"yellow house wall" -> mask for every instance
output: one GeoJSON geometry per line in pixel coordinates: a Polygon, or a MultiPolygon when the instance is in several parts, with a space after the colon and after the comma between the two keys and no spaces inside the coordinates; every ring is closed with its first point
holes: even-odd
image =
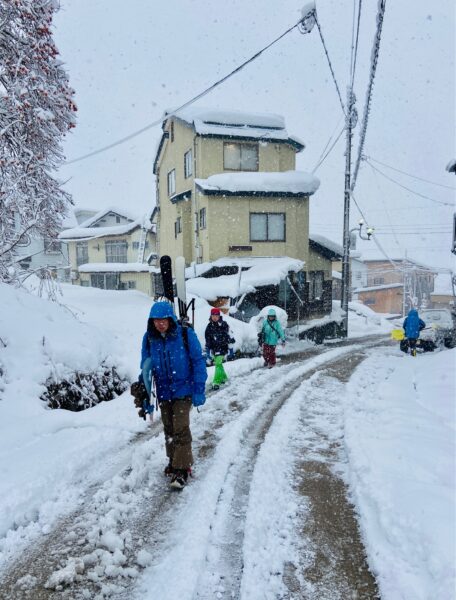
{"type": "MultiPolygon", "coordinates": [[[[185,231],[185,226],[192,212],[191,203],[187,201],[182,201],[174,204],[169,200],[167,180],[169,172],[174,168],[176,173],[176,195],[189,190],[193,190],[193,176],[184,178],[184,154],[191,149],[194,154],[193,143],[194,133],[192,129],[178,121],[174,120],[174,141],[166,140],[161,155],[157,172],[158,186],[158,194],[160,210],[159,223],[160,247],[160,255],[169,255],[174,259],[180,255],[184,255],[189,262],[191,254],[191,231],[185,231]],[[174,225],[179,215],[182,219],[183,230],[186,235],[180,234],[175,238],[174,225]]],[[[167,130],[170,131],[170,120],[167,125],[167,130]]],[[[195,167],[194,163],[193,172],[195,167]]]]}
{"type": "Polygon", "coordinates": [[[308,199],[253,197],[236,197],[206,196],[205,201],[208,205],[207,216],[208,231],[201,237],[204,249],[204,260],[212,261],[224,256],[288,256],[302,260],[307,261],[308,247],[308,216],[309,204],[308,199]],[[285,213],[286,225],[286,242],[251,242],[249,229],[250,221],[249,215],[254,212],[285,213]],[[230,252],[228,247],[234,245],[247,245],[252,246],[252,251],[244,252],[230,252]]]}
{"type": "MultiPolygon", "coordinates": [[[[154,293],[152,281],[152,274],[147,272],[124,272],[120,274],[120,281],[123,282],[134,281],[136,284],[136,290],[144,293],[150,296],[154,293]]],[[[82,282],[88,282],[89,286],[91,282],[91,273],[79,273],[79,280],[73,282],[77,285],[82,285],[82,282]]]]}
{"type": "Polygon", "coordinates": [[[327,280],[332,279],[332,264],[331,260],[327,259],[321,255],[311,248],[309,248],[308,259],[305,269],[307,271],[324,271],[324,279],[327,280]]]}
{"type": "MultiPolygon", "coordinates": [[[[174,119],[174,141],[166,140],[162,150],[157,171],[159,204],[160,208],[159,226],[160,244],[160,255],[169,254],[173,260],[180,255],[185,256],[187,263],[197,259],[196,252],[195,213],[205,206],[208,214],[208,205],[204,197],[195,194],[194,178],[206,178],[214,174],[224,172],[223,157],[223,144],[225,140],[217,138],[207,138],[196,136],[192,128],[178,120],[174,119]],[[192,189],[192,203],[180,202],[174,205],[169,199],[167,187],[167,175],[174,168],[176,173],[176,195],[192,189]],[[190,148],[193,153],[193,176],[184,178],[184,155],[190,148]],[[174,224],[178,216],[182,217],[183,233],[175,237],[174,224]]],[[[286,171],[295,169],[295,149],[288,144],[261,142],[257,143],[259,148],[259,171],[286,171]]],[[[202,248],[201,260],[209,260],[208,247],[208,231],[200,230],[199,242],[202,248]]],[[[166,128],[170,133],[171,121],[168,121],[166,128]]],[[[246,140],[244,143],[253,143],[246,140]]]]}

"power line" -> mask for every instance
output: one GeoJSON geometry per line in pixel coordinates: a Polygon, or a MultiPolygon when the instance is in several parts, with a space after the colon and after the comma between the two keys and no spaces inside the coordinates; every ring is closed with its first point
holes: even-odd
{"type": "Polygon", "coordinates": [[[360,27],[360,21],[362,4],[362,0],[359,0],[358,6],[357,21],[356,41],[355,42],[354,51],[353,48],[354,27],[355,7],[355,0],[354,1],[354,6],[352,36],[352,59],[350,81],[351,79],[351,88],[353,89],[355,77],[357,56],[358,50],[359,35],[360,27]]]}
{"type": "Polygon", "coordinates": [[[370,156],[363,156],[362,159],[373,161],[383,166],[405,175],[421,181],[435,185],[452,190],[456,190],[456,188],[454,187],[443,184],[426,179],[396,168],[392,166],[382,162],[370,156]]]}
{"type": "MultiPolygon", "coordinates": [[[[289,33],[303,23],[309,15],[303,17],[294,25],[289,28],[270,43],[241,64],[228,74],[183,104],[173,111],[166,114],[167,119],[181,110],[193,104],[230,78],[239,72],[250,63],[257,59],[263,53],[289,33]]],[[[163,122],[165,116],[164,114],[161,118],[126,136],[110,144],[72,160],[66,162],[61,166],[64,166],[78,162],[101,153],[126,142],[163,122]]]]}
{"type": "Polygon", "coordinates": [[[373,86],[377,68],[383,23],[386,0],[379,0],[378,4],[377,21],[377,27],[372,50],[371,66],[369,79],[360,134],[360,138],[357,157],[353,177],[351,183],[351,190],[354,191],[359,170],[364,147],[370,110],[373,90],[373,86]]]}
{"type": "Polygon", "coordinates": [[[324,39],[319,21],[315,14],[315,19],[316,23],[319,33],[320,37],[325,53],[331,73],[333,81],[335,85],[341,106],[344,114],[346,113],[344,104],[341,95],[338,83],[337,82],[332,64],[330,60],[326,45],[324,39]]]}
{"type": "Polygon", "coordinates": [[[388,180],[394,183],[400,187],[420,197],[445,206],[449,206],[453,207],[454,205],[453,203],[443,202],[445,201],[440,201],[420,193],[412,189],[405,186],[396,180],[387,175],[376,167],[370,163],[369,159],[365,159],[369,166],[388,180]]]}
{"type": "Polygon", "coordinates": [[[338,135],[329,149],[326,153],[319,161],[312,171],[312,175],[318,169],[328,156],[331,152],[339,140],[342,134],[345,130],[346,129],[345,125],[344,125],[338,135]]]}

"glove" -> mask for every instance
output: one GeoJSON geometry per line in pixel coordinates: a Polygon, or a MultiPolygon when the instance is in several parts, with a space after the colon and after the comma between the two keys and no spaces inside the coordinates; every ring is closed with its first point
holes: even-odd
{"type": "Polygon", "coordinates": [[[198,407],[204,405],[206,400],[205,394],[203,393],[194,393],[192,397],[192,403],[194,407],[198,407]]]}
{"type": "Polygon", "coordinates": [[[235,340],[232,336],[230,339],[229,337],[229,342],[230,344],[234,344],[235,342],[235,340]]]}

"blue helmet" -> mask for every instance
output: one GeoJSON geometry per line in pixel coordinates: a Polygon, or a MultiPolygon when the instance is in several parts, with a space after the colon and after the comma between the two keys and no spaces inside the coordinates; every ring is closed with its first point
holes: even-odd
{"type": "Polygon", "coordinates": [[[174,313],[173,308],[169,302],[164,301],[160,301],[154,303],[151,308],[149,318],[154,319],[162,319],[169,318],[174,319],[174,313]]]}

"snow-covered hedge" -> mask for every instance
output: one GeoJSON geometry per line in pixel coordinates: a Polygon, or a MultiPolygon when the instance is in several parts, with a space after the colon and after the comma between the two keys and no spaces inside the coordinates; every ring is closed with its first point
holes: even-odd
{"type": "Polygon", "coordinates": [[[126,388],[126,373],[116,365],[114,357],[121,355],[113,336],[97,328],[83,323],[66,307],[37,297],[23,290],[16,289],[5,284],[0,284],[0,304],[2,308],[0,315],[0,399],[5,401],[9,411],[16,412],[20,415],[34,413],[42,409],[40,398],[46,400],[48,406],[70,408],[78,411],[102,400],[109,399],[126,388]]]}

